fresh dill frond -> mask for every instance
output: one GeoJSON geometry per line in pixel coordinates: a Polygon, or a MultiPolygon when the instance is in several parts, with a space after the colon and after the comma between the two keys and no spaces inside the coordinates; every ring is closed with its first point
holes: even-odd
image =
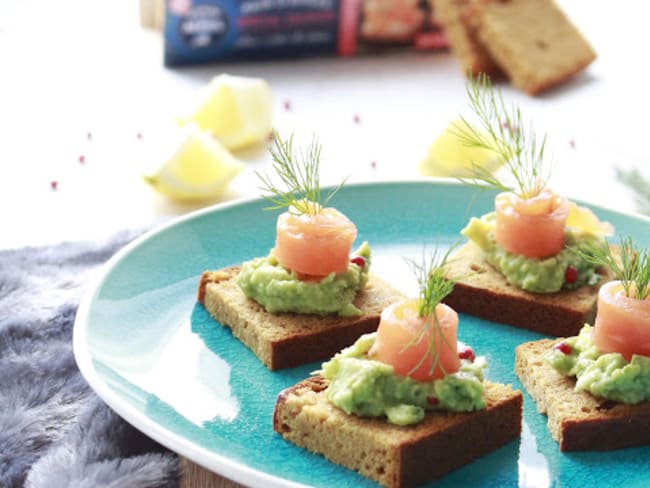
{"type": "Polygon", "coordinates": [[[464,117],[460,117],[460,123],[453,124],[452,131],[464,145],[492,151],[504,162],[504,166],[514,179],[515,187],[511,188],[502,182],[488,170],[472,162],[470,179],[464,178],[460,181],[484,188],[492,188],[501,191],[513,191],[523,198],[528,198],[538,195],[545,187],[552,171],[545,158],[547,135],[538,141],[532,122],[525,122],[519,107],[514,104],[506,105],[500,90],[496,90],[485,73],[480,73],[477,77],[470,76],[466,88],[471,109],[478,119],[478,128],[473,125],[464,117]]]}
{"type": "Polygon", "coordinates": [[[650,250],[637,248],[631,237],[627,236],[620,238],[618,249],[618,256],[614,255],[609,245],[605,239],[598,245],[579,251],[584,259],[593,264],[606,267],[612,271],[616,279],[621,281],[626,296],[644,300],[650,296],[650,250]]]}
{"type": "Polygon", "coordinates": [[[322,147],[314,136],[308,147],[294,150],[294,134],[284,141],[278,133],[274,132],[272,145],[270,149],[273,170],[286,189],[280,189],[270,176],[256,172],[262,183],[260,190],[268,193],[263,197],[272,204],[268,209],[290,208],[300,214],[317,214],[343,186],[345,180],[323,197],[320,186],[320,164],[322,147]]]}
{"type": "Polygon", "coordinates": [[[637,168],[629,169],[615,168],[617,179],[632,190],[639,211],[646,214],[650,214],[650,179],[646,176],[637,168]]]}
{"type": "Polygon", "coordinates": [[[424,255],[422,261],[418,263],[410,259],[405,259],[417,279],[419,292],[418,297],[418,316],[425,319],[421,328],[417,335],[405,345],[405,349],[414,344],[418,344],[428,336],[428,345],[426,353],[411,370],[409,374],[419,369],[429,356],[433,358],[430,370],[431,375],[439,365],[445,376],[447,373],[441,363],[438,351],[441,346],[439,342],[441,341],[448,345],[446,337],[442,332],[439,320],[436,313],[436,306],[453,291],[455,282],[447,278],[445,270],[449,256],[455,246],[451,246],[441,257],[436,249],[428,260],[424,255]]]}
{"type": "Polygon", "coordinates": [[[429,258],[424,257],[420,263],[407,258],[406,261],[417,280],[418,284],[418,312],[420,317],[428,317],[434,312],[437,305],[454,290],[454,282],[448,279],[445,274],[445,267],[453,247],[441,255],[436,249],[429,258]]]}

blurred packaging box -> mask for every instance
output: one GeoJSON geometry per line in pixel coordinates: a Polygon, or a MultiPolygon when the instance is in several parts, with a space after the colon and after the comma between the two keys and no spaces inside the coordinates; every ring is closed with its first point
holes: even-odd
{"type": "MultiPolygon", "coordinates": [[[[388,49],[406,48],[424,50],[446,49],[447,41],[428,0],[165,0],[162,22],[159,13],[150,13],[147,18],[152,22],[164,23],[164,61],[168,66],[242,60],[290,58],[320,55],[350,56],[363,53],[382,52],[388,49]]],[[[152,3],[157,0],[141,0],[152,3]]]]}

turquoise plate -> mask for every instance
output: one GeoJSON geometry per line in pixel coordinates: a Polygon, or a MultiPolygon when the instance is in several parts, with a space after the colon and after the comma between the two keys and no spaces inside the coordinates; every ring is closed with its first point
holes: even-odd
{"type": "MultiPolygon", "coordinates": [[[[153,438],[191,460],[236,481],[251,486],[371,487],[375,483],[284,441],[272,431],[272,415],[277,393],[317,370],[319,363],[272,373],[225,328],[218,325],[195,300],[198,280],[202,270],[217,269],[268,253],[274,242],[275,213],[263,210],[265,202],[257,199],[217,206],[188,215],[150,232],[123,249],[106,265],[103,274],[81,304],[74,327],[74,350],[80,369],[91,386],[118,414],[153,438]]],[[[490,211],[493,195],[449,182],[419,181],[348,185],[336,196],[334,204],[358,225],[358,242],[368,240],[373,248],[373,271],[412,294],[416,287],[402,257],[421,258],[423,249],[448,246],[459,240],[459,232],[471,216],[490,211]]],[[[538,414],[532,398],[524,393],[524,428],[520,439],[438,481],[435,486],[522,487],[623,485],[629,488],[650,486],[650,446],[606,452],[561,453],[547,431],[545,416],[538,414]]],[[[538,334],[462,315],[458,339],[471,344],[477,353],[488,357],[488,379],[523,389],[513,370],[515,345],[542,337],[538,334]]],[[[615,225],[618,233],[632,235],[641,245],[650,245],[650,220],[597,207],[597,215],[615,225]]]]}

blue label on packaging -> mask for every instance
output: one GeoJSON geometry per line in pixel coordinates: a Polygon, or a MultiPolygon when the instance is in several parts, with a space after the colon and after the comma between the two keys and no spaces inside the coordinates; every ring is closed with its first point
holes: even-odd
{"type": "Polygon", "coordinates": [[[221,60],[290,57],[316,53],[336,53],[339,34],[339,0],[167,0],[165,31],[165,61],[166,65],[193,64],[221,60]]]}

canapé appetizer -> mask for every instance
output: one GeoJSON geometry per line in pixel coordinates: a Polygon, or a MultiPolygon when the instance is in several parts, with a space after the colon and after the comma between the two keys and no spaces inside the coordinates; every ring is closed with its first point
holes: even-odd
{"type": "Polygon", "coordinates": [[[342,212],[327,206],[338,187],[324,196],[319,184],[320,145],[314,141],[306,151],[294,151],[292,137],[285,141],[276,135],[271,151],[275,171],[287,188],[279,190],[269,176],[260,176],[272,209],[286,209],[277,218],[275,245],[267,256],[255,258],[239,265],[216,271],[207,271],[202,274],[198,291],[198,299],[217,322],[232,329],[233,334],[241,340],[271,369],[281,369],[327,358],[362,334],[376,329],[382,308],[402,294],[370,273],[371,253],[368,243],[364,242],[353,252],[352,247],[357,235],[357,227],[342,212]]]}
{"type": "Polygon", "coordinates": [[[458,281],[453,293],[445,300],[457,310],[488,319],[553,335],[576,334],[584,322],[592,318],[599,286],[611,279],[611,275],[600,266],[585,259],[578,250],[591,247],[613,233],[612,226],[599,220],[591,210],[577,205],[549,187],[550,165],[546,156],[546,135],[540,141],[530,125],[524,121],[519,108],[506,106],[500,93],[494,89],[486,77],[480,76],[467,84],[470,104],[478,119],[480,130],[465,119],[458,126],[457,136],[466,144],[492,150],[504,161],[505,176],[498,177],[478,166],[469,184],[498,191],[494,203],[494,210],[480,217],[474,217],[461,232],[469,241],[456,254],[449,267],[450,276],[458,281]]]}
{"type": "Polygon", "coordinates": [[[457,341],[458,314],[440,301],[454,286],[445,278],[443,266],[432,267],[419,268],[421,292],[419,298],[396,301],[383,311],[377,332],[363,336],[329,360],[311,377],[281,392],[274,413],[274,429],[287,440],[316,453],[389,487],[409,487],[429,481],[484,455],[517,438],[521,431],[522,394],[509,386],[484,380],[485,357],[476,357],[471,348],[457,341]]]}
{"type": "Polygon", "coordinates": [[[620,243],[620,255],[614,256],[606,244],[584,254],[586,258],[613,271],[617,279],[602,286],[599,291],[597,314],[593,326],[585,324],[577,336],[560,339],[545,339],[520,345],[516,350],[516,371],[522,382],[536,402],[540,412],[547,413],[549,430],[563,451],[576,450],[605,450],[650,443],[650,252],[636,248],[631,239],[627,238],[620,243]]]}

